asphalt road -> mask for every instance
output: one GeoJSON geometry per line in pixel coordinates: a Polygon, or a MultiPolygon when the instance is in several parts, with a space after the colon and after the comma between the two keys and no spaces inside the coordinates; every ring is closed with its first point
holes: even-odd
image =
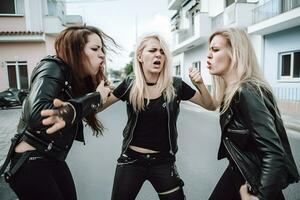
{"type": "MultiPolygon", "coordinates": [[[[179,145],[179,150],[177,154],[177,167],[180,175],[185,183],[184,190],[188,200],[206,200],[223,172],[227,164],[226,160],[217,161],[217,152],[220,139],[220,131],[218,123],[218,118],[216,113],[202,110],[188,104],[181,105],[181,112],[178,119],[179,145]]],[[[77,187],[78,199],[91,200],[109,200],[110,198],[117,156],[121,153],[122,131],[126,122],[125,103],[119,102],[103,112],[98,114],[99,119],[102,121],[106,128],[105,135],[97,138],[93,135],[88,127],[85,131],[86,146],[81,143],[75,142],[69,155],[67,161],[70,167],[77,187]]],[[[0,110],[0,162],[9,143],[8,141],[10,137],[9,133],[13,133],[19,116],[19,110],[0,110]]],[[[288,130],[288,134],[298,168],[300,171],[300,133],[288,130]]],[[[158,200],[157,195],[150,183],[146,182],[143,186],[138,196],[137,200],[158,200]]],[[[300,200],[300,182],[289,186],[284,192],[287,200],[300,200]]],[[[1,178],[0,185],[0,200],[15,200],[16,198],[11,192],[1,178]]]]}

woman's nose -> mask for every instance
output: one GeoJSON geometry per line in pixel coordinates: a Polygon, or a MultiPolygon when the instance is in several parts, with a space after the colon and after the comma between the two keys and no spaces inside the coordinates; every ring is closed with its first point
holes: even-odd
{"type": "Polygon", "coordinates": [[[210,50],[207,55],[207,58],[210,59],[212,58],[212,54],[210,50]]]}
{"type": "Polygon", "coordinates": [[[155,56],[160,58],[162,55],[163,54],[159,51],[157,51],[155,55],[155,56]]]}
{"type": "Polygon", "coordinates": [[[100,51],[98,55],[100,58],[104,58],[105,56],[104,52],[102,51],[100,51]]]}

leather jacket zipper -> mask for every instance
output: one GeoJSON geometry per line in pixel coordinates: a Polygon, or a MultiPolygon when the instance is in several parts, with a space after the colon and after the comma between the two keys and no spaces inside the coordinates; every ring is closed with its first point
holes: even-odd
{"type": "Polygon", "coordinates": [[[240,133],[240,134],[249,132],[249,130],[247,129],[232,129],[228,128],[228,130],[227,128],[228,132],[236,133],[240,133]]]}
{"type": "Polygon", "coordinates": [[[169,138],[170,152],[173,156],[174,154],[174,153],[172,149],[171,139],[170,128],[170,118],[169,107],[169,103],[166,103],[167,112],[168,118],[168,128],[169,138]]]}
{"type": "MultiPolygon", "coordinates": [[[[70,98],[72,99],[73,97],[72,93],[71,95],[72,91],[71,90],[72,88],[68,81],[66,81],[65,84],[66,89],[64,89],[64,90],[69,97],[70,98]]],[[[76,139],[78,131],[78,123],[76,123],[76,131],[74,135],[73,141],[76,139]]],[[[85,146],[85,140],[83,136],[83,143],[85,146]]]]}
{"type": "Polygon", "coordinates": [[[127,144],[125,149],[124,149],[123,153],[125,153],[128,148],[129,145],[133,138],[133,133],[137,123],[138,117],[138,113],[135,114],[137,115],[132,131],[131,130],[131,135],[130,139],[127,144]]]}
{"type": "MultiPolygon", "coordinates": [[[[228,153],[229,153],[232,159],[238,168],[240,172],[246,181],[246,185],[248,186],[250,191],[252,190],[252,187],[249,183],[246,177],[238,164],[238,163],[235,159],[232,154],[229,150],[227,146],[226,142],[223,141],[223,143],[225,147],[226,148],[228,153]]],[[[228,137],[225,137],[225,140],[229,142],[230,142],[228,137]]]]}

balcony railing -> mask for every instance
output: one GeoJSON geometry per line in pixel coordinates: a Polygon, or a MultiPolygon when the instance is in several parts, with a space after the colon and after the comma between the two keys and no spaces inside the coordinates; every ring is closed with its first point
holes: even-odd
{"type": "Polygon", "coordinates": [[[48,7],[48,11],[47,16],[51,16],[58,17],[62,22],[64,21],[64,17],[65,17],[63,5],[61,1],[55,1],[57,0],[51,1],[53,0],[47,0],[48,7]]]}
{"type": "Polygon", "coordinates": [[[300,88],[288,88],[278,87],[274,87],[273,90],[275,95],[278,99],[283,100],[296,101],[300,102],[300,88]]]}
{"type": "Polygon", "coordinates": [[[178,42],[181,43],[194,35],[194,26],[190,27],[189,29],[185,29],[180,32],[179,35],[178,42]]]}
{"type": "Polygon", "coordinates": [[[291,10],[296,8],[300,6],[300,1],[298,0],[270,0],[264,4],[252,10],[253,14],[252,12],[253,18],[253,22],[254,24],[270,18],[276,16],[280,14],[291,10]]]}
{"type": "Polygon", "coordinates": [[[300,110],[300,88],[288,88],[278,87],[274,87],[273,90],[275,95],[277,99],[278,105],[281,112],[281,113],[286,114],[293,116],[299,116],[300,110]]]}

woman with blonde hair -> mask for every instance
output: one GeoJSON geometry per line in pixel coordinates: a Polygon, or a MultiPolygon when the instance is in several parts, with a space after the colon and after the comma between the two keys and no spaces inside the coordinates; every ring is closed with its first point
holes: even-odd
{"type": "Polygon", "coordinates": [[[209,39],[209,52],[207,58],[208,70],[213,76],[214,95],[216,99],[216,103],[220,108],[220,122],[222,134],[218,155],[218,159],[227,158],[229,161],[229,165],[220,179],[209,199],[211,200],[226,199],[236,200],[241,199],[280,200],[284,198],[281,190],[289,184],[299,180],[298,172],[292,154],[285,129],[273,94],[271,88],[264,78],[260,70],[254,50],[246,33],[243,29],[237,28],[227,28],[214,32],[209,39]]]}
{"type": "MultiPolygon", "coordinates": [[[[148,179],[157,192],[160,199],[165,200],[184,200],[183,183],[177,172],[175,162],[175,155],[177,151],[177,132],[176,123],[179,110],[179,105],[181,100],[189,100],[209,110],[214,110],[213,100],[204,84],[200,73],[195,69],[190,69],[189,75],[194,85],[198,88],[197,92],[179,78],[172,77],[171,72],[171,54],[164,40],[158,34],[152,34],[146,36],[139,42],[135,53],[134,76],[129,76],[115,89],[101,109],[102,110],[119,100],[126,101],[128,120],[123,132],[123,140],[122,151],[117,163],[112,194],[112,200],[131,200],[135,199],[144,182],[148,179]]],[[[58,122],[49,120],[47,124],[59,124],[58,122]]],[[[45,116],[52,115],[51,111],[46,111],[45,116]]]]}

